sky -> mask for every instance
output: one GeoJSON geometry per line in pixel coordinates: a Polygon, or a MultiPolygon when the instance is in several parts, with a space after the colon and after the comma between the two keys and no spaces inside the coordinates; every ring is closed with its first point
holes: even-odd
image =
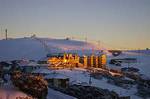
{"type": "Polygon", "coordinates": [[[99,41],[108,46],[119,48],[131,48],[135,49],[144,48],[150,48],[150,0],[0,0],[0,29],[1,27],[0,35],[0,39],[4,39],[4,31],[7,27],[8,31],[8,37],[13,38],[23,37],[30,36],[35,33],[38,37],[61,38],[70,37],[78,39],[83,39],[87,38],[87,40],[92,41],[99,41]]]}

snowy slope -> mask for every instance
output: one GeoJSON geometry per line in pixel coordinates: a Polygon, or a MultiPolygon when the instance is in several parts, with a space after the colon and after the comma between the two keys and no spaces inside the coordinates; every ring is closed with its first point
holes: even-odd
{"type": "Polygon", "coordinates": [[[115,59],[122,58],[137,58],[137,63],[131,63],[129,66],[130,67],[134,67],[139,69],[141,74],[144,74],[150,77],[150,71],[149,73],[150,69],[150,52],[148,51],[142,51],[142,53],[138,53],[137,51],[128,51],[124,52],[120,55],[116,57],[115,57],[111,55],[108,56],[108,66],[111,67],[115,67],[113,68],[117,67],[116,68],[128,67],[128,65],[127,63],[122,64],[122,66],[120,67],[114,65],[110,65],[109,62],[110,59],[114,59],[117,58],[115,59]]]}
{"type": "Polygon", "coordinates": [[[146,50],[131,50],[127,52],[139,53],[142,54],[146,54],[150,55],[150,50],[148,49],[146,50]]]}
{"type": "Polygon", "coordinates": [[[98,49],[95,45],[81,41],[70,40],[62,39],[58,39],[42,38],[38,38],[38,40],[33,38],[17,38],[19,39],[2,40],[0,40],[0,60],[9,60],[25,58],[29,59],[33,59],[35,60],[40,59],[46,56],[47,53],[52,52],[50,53],[59,52],[69,52],[80,53],[80,55],[83,51],[86,52],[92,52],[92,50],[96,50],[98,49]],[[45,45],[46,44],[48,50],[47,51],[44,45],[43,46],[43,41],[45,45]],[[42,44],[41,42],[42,40],[42,44]]]}
{"type": "MultiPolygon", "coordinates": [[[[137,86],[134,86],[130,89],[124,89],[120,87],[118,87],[114,85],[107,83],[107,79],[105,78],[99,80],[97,79],[92,78],[92,84],[90,85],[97,87],[105,89],[109,89],[111,92],[112,90],[116,92],[121,96],[131,96],[131,99],[142,99],[134,94],[137,92],[136,87],[137,86]]],[[[71,82],[78,83],[83,83],[88,84],[89,82],[90,76],[88,72],[87,73],[85,69],[81,69],[77,68],[76,69],[70,70],[69,69],[55,70],[55,73],[57,73],[67,76],[69,79],[70,77],[70,82],[73,83],[71,82]]]]}
{"type": "MultiPolygon", "coordinates": [[[[0,99],[34,99],[32,97],[21,91],[13,85],[10,79],[10,76],[7,75],[6,79],[8,80],[8,83],[3,83],[5,84],[0,85],[0,99]]],[[[48,92],[47,99],[76,99],[76,98],[65,94],[54,90],[49,88],[48,87],[48,92]]]]}
{"type": "Polygon", "coordinates": [[[48,91],[47,99],[76,99],[76,98],[65,94],[58,91],[52,90],[54,89],[49,88],[48,91]]]}
{"type": "Polygon", "coordinates": [[[30,97],[26,94],[14,88],[10,89],[11,88],[0,88],[0,99],[17,99],[17,96],[19,98],[20,97],[24,98],[33,99],[30,97]]]}
{"type": "Polygon", "coordinates": [[[46,53],[44,49],[40,43],[32,39],[26,38],[21,38],[19,39],[5,40],[1,40],[0,43],[0,60],[10,60],[24,58],[37,59],[39,57],[44,57],[46,53]]]}
{"type": "Polygon", "coordinates": [[[30,99],[34,99],[32,97],[17,89],[12,83],[10,79],[10,76],[9,75],[5,75],[5,79],[6,78],[8,82],[0,85],[0,99],[15,99],[19,98],[17,99],[23,98],[30,99]]]}

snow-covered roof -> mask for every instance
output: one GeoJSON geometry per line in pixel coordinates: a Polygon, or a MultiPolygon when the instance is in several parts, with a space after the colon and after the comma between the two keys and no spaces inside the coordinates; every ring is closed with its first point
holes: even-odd
{"type": "Polygon", "coordinates": [[[150,80],[150,77],[149,77],[145,75],[141,75],[140,77],[145,80],[150,80]]]}
{"type": "Polygon", "coordinates": [[[43,68],[39,68],[41,69],[37,69],[32,72],[32,73],[36,73],[47,74],[53,73],[54,72],[49,69],[43,68]]]}
{"type": "Polygon", "coordinates": [[[70,78],[62,74],[56,73],[52,73],[44,77],[46,79],[54,78],[59,79],[66,79],[70,78]]]}
{"type": "Polygon", "coordinates": [[[109,64],[109,66],[108,64],[109,69],[121,70],[122,67],[121,66],[117,66],[109,64]]]}
{"type": "Polygon", "coordinates": [[[40,65],[34,62],[28,62],[30,63],[26,64],[26,66],[37,66],[40,65]]]}

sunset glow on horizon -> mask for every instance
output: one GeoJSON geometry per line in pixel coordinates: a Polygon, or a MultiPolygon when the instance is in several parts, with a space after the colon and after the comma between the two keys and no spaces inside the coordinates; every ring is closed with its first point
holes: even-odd
{"type": "Polygon", "coordinates": [[[33,34],[35,34],[39,37],[57,38],[74,37],[72,38],[85,39],[86,38],[90,40],[101,41],[105,43],[118,48],[120,47],[137,49],[140,48],[150,48],[150,0],[0,0],[0,39],[3,39],[5,35],[4,32],[5,29],[8,29],[8,37],[13,38],[23,37],[30,36],[33,34]]]}

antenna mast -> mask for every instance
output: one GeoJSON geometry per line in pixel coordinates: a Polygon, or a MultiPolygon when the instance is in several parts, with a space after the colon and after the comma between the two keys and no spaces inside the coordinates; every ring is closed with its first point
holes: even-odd
{"type": "Polygon", "coordinates": [[[7,29],[5,29],[5,33],[6,41],[8,39],[7,34],[7,29]]]}

